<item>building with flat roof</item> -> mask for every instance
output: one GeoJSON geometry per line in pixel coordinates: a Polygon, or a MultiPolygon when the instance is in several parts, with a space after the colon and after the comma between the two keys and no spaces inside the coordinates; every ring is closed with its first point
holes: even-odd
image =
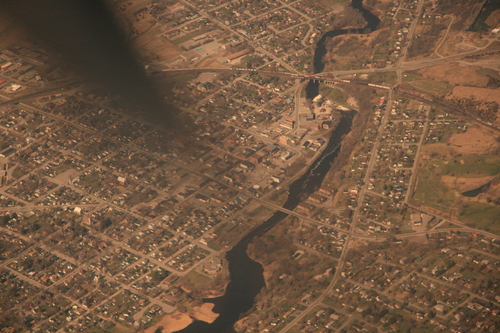
{"type": "Polygon", "coordinates": [[[230,61],[231,61],[238,58],[243,56],[252,52],[253,50],[249,48],[242,50],[238,52],[230,54],[225,57],[230,61]]]}

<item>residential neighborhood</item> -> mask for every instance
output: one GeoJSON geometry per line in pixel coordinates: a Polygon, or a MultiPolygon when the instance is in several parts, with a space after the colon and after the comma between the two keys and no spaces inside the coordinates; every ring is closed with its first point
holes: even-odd
{"type": "Polygon", "coordinates": [[[0,332],[191,332],[190,323],[212,323],[226,316],[220,302],[235,276],[233,251],[246,244],[242,252],[260,274],[251,278],[263,285],[252,297],[250,307],[226,325],[237,332],[495,332],[499,326],[500,229],[498,223],[500,196],[500,120],[494,92],[498,87],[498,37],[491,20],[481,19],[486,27],[474,33],[452,25],[461,19],[439,0],[362,1],[328,0],[233,1],[219,0],[115,1],[117,15],[130,24],[129,38],[140,44],[139,60],[145,74],[160,87],[161,95],[187,121],[184,134],[147,120],[141,110],[124,110],[118,97],[53,61],[53,52],[33,42],[13,42],[0,47],[0,332]],[[466,67],[484,101],[458,94],[468,84],[451,77],[453,66],[466,67]],[[320,42],[326,49],[319,71],[314,55],[320,42]],[[380,20],[376,30],[369,30],[369,14],[380,20]],[[329,39],[323,36],[337,29],[343,33],[329,39]],[[462,49],[452,49],[451,35],[462,49]],[[438,36],[434,45],[425,36],[438,36]]]}

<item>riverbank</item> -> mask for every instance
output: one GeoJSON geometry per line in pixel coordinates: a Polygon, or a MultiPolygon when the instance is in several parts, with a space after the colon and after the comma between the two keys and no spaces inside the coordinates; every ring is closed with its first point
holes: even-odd
{"type": "Polygon", "coordinates": [[[178,331],[183,329],[189,325],[194,321],[188,314],[180,312],[181,311],[176,311],[170,314],[163,316],[161,320],[155,325],[142,332],[147,333],[154,333],[157,328],[162,328],[162,333],[170,333],[178,331]]]}
{"type": "Polygon", "coordinates": [[[194,320],[198,320],[203,321],[207,323],[211,323],[220,315],[213,312],[214,304],[210,303],[205,303],[200,306],[195,307],[187,313],[176,311],[171,314],[165,315],[158,323],[151,327],[145,330],[144,333],[154,333],[156,329],[163,328],[161,333],[170,333],[178,331],[183,329],[189,326],[194,320]]]}
{"type": "MultiPolygon", "coordinates": [[[[234,332],[234,324],[254,306],[256,297],[265,285],[264,268],[249,257],[247,252],[249,244],[256,238],[263,236],[289,215],[280,210],[274,213],[269,219],[251,231],[236,244],[225,256],[228,261],[231,281],[228,285],[224,296],[214,299],[206,300],[215,304],[214,311],[221,314],[211,325],[198,320],[179,332],[183,333],[198,333],[202,332],[213,333],[234,332]]],[[[282,207],[291,210],[298,206],[300,202],[318,190],[339,153],[342,142],[346,135],[352,130],[354,113],[344,113],[336,129],[332,132],[329,140],[324,149],[310,165],[303,175],[290,184],[288,196],[282,207]]],[[[307,274],[314,273],[313,277],[324,273],[327,269],[333,266],[329,262],[324,268],[318,261],[311,258],[306,260],[293,261],[300,264],[308,264],[307,274]]],[[[368,23],[368,27],[373,31],[380,21],[372,14],[365,10],[362,6],[362,0],[352,0],[352,6],[360,10],[368,23]]],[[[324,49],[324,43],[317,46],[314,57],[316,70],[319,49],[324,49]]],[[[288,240],[279,238],[270,243],[274,246],[278,246],[276,250],[280,249],[279,245],[288,240]]],[[[304,285],[302,284],[295,291],[297,295],[301,294],[304,285]]],[[[326,34],[334,34],[341,31],[331,31],[326,34]]],[[[297,270],[303,270],[306,268],[297,266],[297,270]]],[[[367,33],[360,30],[353,33],[367,33]]],[[[326,286],[318,285],[320,289],[326,286]]],[[[325,35],[321,38],[324,42],[325,35]]],[[[294,242],[290,240],[290,245],[294,242]]]]}
{"type": "Polygon", "coordinates": [[[342,182],[341,175],[347,163],[358,151],[361,145],[363,138],[363,133],[365,133],[372,115],[372,105],[377,102],[378,96],[377,98],[372,89],[362,88],[356,88],[356,91],[351,91],[351,93],[358,103],[358,111],[353,119],[352,131],[345,136],[338,156],[334,162],[330,171],[325,177],[325,182],[332,188],[339,189],[342,182]]]}

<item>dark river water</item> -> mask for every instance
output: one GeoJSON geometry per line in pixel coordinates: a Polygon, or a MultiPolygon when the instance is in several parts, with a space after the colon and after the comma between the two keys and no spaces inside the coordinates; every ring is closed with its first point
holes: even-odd
{"type": "MultiPolygon", "coordinates": [[[[364,28],[356,29],[340,29],[332,30],[324,34],[318,42],[314,55],[313,62],[314,73],[323,73],[324,65],[323,57],[327,54],[326,42],[334,37],[347,34],[365,34],[373,32],[377,29],[380,22],[377,16],[376,16],[362,6],[362,0],[352,0],[352,7],[360,11],[367,23],[367,24],[364,28]]],[[[319,94],[319,83],[315,82],[310,82],[306,88],[307,98],[311,99],[315,97],[319,94]]]]}
{"type": "MultiPolygon", "coordinates": [[[[263,235],[286,217],[287,213],[277,211],[265,222],[251,231],[236,244],[226,255],[230,276],[230,281],[223,296],[204,300],[205,302],[214,303],[213,311],[220,314],[212,324],[197,320],[177,333],[229,333],[235,332],[233,328],[235,322],[254,306],[255,297],[265,285],[262,265],[249,258],[247,251],[248,245],[254,237],[259,237],[263,235]]],[[[344,114],[337,128],[333,131],[326,148],[302,176],[290,185],[288,197],[283,207],[290,210],[294,209],[299,203],[318,189],[337,155],[343,138],[351,129],[354,112],[344,114]]],[[[323,69],[322,59],[326,52],[325,42],[329,38],[348,33],[367,33],[375,30],[380,22],[378,18],[362,7],[362,0],[352,0],[353,7],[361,11],[368,24],[364,29],[340,29],[327,32],[319,41],[314,56],[314,64],[315,72],[319,74],[323,69]]],[[[311,97],[317,96],[318,85],[311,87],[311,82],[307,88],[308,95],[316,90],[316,94],[311,97]]]]}

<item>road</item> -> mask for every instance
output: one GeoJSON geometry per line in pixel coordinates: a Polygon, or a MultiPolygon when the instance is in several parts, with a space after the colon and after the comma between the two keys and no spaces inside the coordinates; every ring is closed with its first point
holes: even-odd
{"type": "MultiPolygon", "coordinates": [[[[189,268],[181,272],[174,269],[166,264],[168,258],[164,261],[160,261],[130,247],[125,242],[116,240],[104,234],[95,232],[93,229],[89,229],[90,233],[103,240],[108,244],[107,251],[103,251],[90,261],[94,263],[98,263],[99,259],[114,249],[123,248],[137,256],[139,260],[127,268],[129,268],[146,259],[156,265],[181,276],[186,274],[197,267],[202,261],[198,262],[189,268]]],[[[78,273],[88,265],[78,265],[77,260],[43,243],[58,233],[57,232],[23,251],[23,253],[28,253],[36,246],[65,260],[77,266],[77,268],[57,281],[57,283],[61,283],[78,273]]],[[[106,275],[105,278],[119,283],[122,288],[112,296],[115,296],[125,289],[148,299],[150,303],[158,305],[167,313],[172,312],[175,308],[166,303],[144,294],[131,286],[132,282],[128,284],[121,283],[114,278],[106,275]]],[[[53,208],[56,206],[40,206],[35,203],[25,203],[26,205],[22,207],[4,207],[0,209],[7,212],[33,210],[47,208],[53,208]]],[[[10,268],[10,271],[23,280],[41,289],[40,293],[52,287],[46,286],[10,268]]],[[[50,114],[53,117],[77,127],[84,131],[95,134],[95,132],[70,120],[50,114]]],[[[31,243],[31,239],[0,226],[1,231],[13,235],[31,243]]],[[[211,253],[216,251],[193,239],[190,239],[191,243],[195,244],[211,253]]],[[[34,111],[49,115],[47,112],[37,109],[31,105],[23,104],[22,106],[30,109],[34,111]]],[[[62,183],[54,179],[52,180],[58,184],[67,186],[79,192],[83,191],[71,185],[62,183]]],[[[148,223],[130,235],[131,237],[148,228],[148,223]]],[[[75,206],[93,208],[101,204],[93,205],[65,205],[71,207],[75,206]]],[[[173,257],[187,249],[187,245],[169,257],[173,257]]],[[[13,259],[3,262],[1,266],[6,267],[13,259]]],[[[92,307],[92,309],[110,300],[107,297],[103,302],[92,307]]],[[[120,211],[121,208],[111,203],[107,203],[120,211]]],[[[101,199],[86,193],[100,203],[101,199]]],[[[87,168],[91,168],[101,162],[99,161],[92,164],[87,168]]],[[[72,321],[74,322],[89,312],[86,312],[72,321]]],[[[76,305],[81,306],[76,300],[70,300],[76,305]]],[[[131,212],[129,213],[138,218],[143,218],[131,212]]],[[[177,236],[181,236],[178,232],[170,231],[177,236]]],[[[15,307],[19,308],[26,302],[23,302],[15,307]]],[[[16,258],[22,255],[21,252],[16,258]]]]}
{"type": "Polygon", "coordinates": [[[365,195],[368,189],[369,180],[372,176],[373,169],[375,165],[379,148],[382,143],[382,138],[384,134],[384,131],[388,121],[390,112],[392,108],[393,102],[393,88],[389,92],[388,97],[387,104],[382,117],[374,143],[374,145],[371,151],[369,160],[364,178],[362,187],[358,194],[358,198],[356,207],[353,214],[351,226],[350,230],[354,232],[356,231],[356,225],[359,219],[360,211],[361,210],[365,195]]]}
{"type": "Polygon", "coordinates": [[[351,239],[350,235],[346,240],[340,257],[333,277],[327,288],[323,291],[319,297],[308,305],[306,309],[304,310],[298,315],[279,332],[286,332],[290,330],[294,326],[306,315],[315,307],[321,304],[324,298],[331,292],[333,288],[340,278],[343,267],[348,250],[351,239]]]}
{"type": "Polygon", "coordinates": [[[68,92],[68,90],[72,88],[76,88],[80,91],[86,87],[94,87],[96,84],[90,84],[79,77],[69,79],[58,83],[55,85],[50,86],[43,89],[36,90],[22,95],[16,94],[15,97],[0,94],[0,98],[2,98],[6,101],[0,102],[0,106],[3,106],[16,103],[39,96],[44,96],[50,93],[55,93],[68,92]]]}
{"type": "MultiPolygon", "coordinates": [[[[448,26],[444,36],[441,40],[440,42],[436,47],[434,51],[434,52],[437,56],[441,58],[443,57],[442,55],[438,53],[439,48],[440,48],[446,39],[450,29],[452,25],[454,20],[453,21],[453,16],[449,16],[450,20],[450,22],[448,26]]],[[[446,14],[445,17],[447,16],[446,14]]]]}
{"type": "MultiPolygon", "coordinates": [[[[267,196],[260,198],[253,197],[250,193],[235,188],[239,194],[244,193],[264,206],[277,211],[281,211],[307,222],[319,226],[327,226],[347,236],[332,279],[326,289],[300,314],[291,321],[281,332],[286,332],[299,322],[316,306],[321,305],[323,301],[329,294],[338,282],[341,276],[350,244],[357,240],[383,241],[393,236],[367,235],[358,231],[356,227],[365,195],[370,192],[367,187],[376,162],[377,153],[382,143],[382,134],[387,123],[389,113],[393,104],[394,87],[387,87],[382,88],[388,90],[388,101],[370,157],[364,180],[364,185],[359,194],[358,202],[349,231],[314,219],[299,213],[286,209],[267,200],[267,196]]],[[[267,51],[259,47],[255,48],[278,62],[290,72],[275,73],[267,71],[238,68],[229,69],[211,68],[203,68],[165,69],[164,72],[205,71],[224,72],[254,72],[265,75],[269,74],[305,81],[296,85],[294,89],[295,105],[294,116],[297,126],[299,123],[300,95],[302,90],[309,80],[339,82],[327,76],[348,75],[363,73],[394,72],[398,73],[398,80],[396,85],[401,83],[403,71],[422,68],[449,61],[461,59],[470,56],[500,51],[499,47],[487,49],[489,45],[477,50],[444,57],[438,54],[441,58],[409,62],[405,62],[409,44],[403,48],[403,55],[395,67],[387,68],[338,71],[314,75],[300,74],[293,68],[267,51]]],[[[47,115],[62,122],[68,123],[83,131],[96,136],[96,132],[78,123],[38,109],[21,101],[40,96],[77,87],[85,82],[78,81],[70,83],[65,82],[20,96],[14,98],[0,95],[7,101],[1,102],[0,106],[21,102],[21,107],[47,115]]],[[[91,230],[91,233],[104,240],[109,244],[109,249],[123,248],[140,258],[136,263],[129,266],[129,268],[146,259],[158,266],[182,276],[196,268],[199,263],[182,272],[174,270],[163,261],[157,260],[143,253],[132,248],[123,242],[91,230]]],[[[398,238],[407,238],[422,237],[432,234],[461,231],[476,232],[495,239],[496,235],[469,227],[456,221],[450,221],[459,226],[455,228],[434,229],[426,231],[397,235],[398,238]]],[[[418,206],[411,205],[408,201],[413,190],[416,177],[417,160],[413,164],[410,182],[405,198],[405,202],[409,207],[433,216],[439,216],[418,206]]],[[[116,295],[124,289],[129,290],[146,298],[151,302],[160,306],[167,312],[171,312],[174,308],[167,304],[145,295],[131,287],[132,282],[127,284],[119,282],[122,289],[116,295]]],[[[25,202],[26,206],[1,208],[0,211],[23,211],[37,209],[51,208],[55,206],[35,205],[25,202]]],[[[37,246],[58,256],[72,263],[77,264],[76,260],[39,242],[37,246]]],[[[419,0],[417,18],[413,21],[408,34],[410,44],[414,34],[418,19],[422,10],[424,1],[419,0]]],[[[13,270],[11,271],[21,278],[45,291],[47,287],[13,270]]],[[[415,156],[419,156],[429,121],[426,121],[415,156]]],[[[84,205],[64,205],[68,207],[82,207],[91,209],[104,203],[100,198],[94,197],[100,203],[84,205]]],[[[192,243],[214,254],[214,250],[194,239],[189,239],[192,243]]],[[[208,16],[226,29],[240,35],[228,26],[217,20],[205,12],[200,13],[204,16],[208,16]]],[[[124,146],[147,155],[155,155],[129,144],[124,146]]],[[[82,269],[82,265],[73,272],[62,278],[58,283],[64,281],[78,272],[82,269]]],[[[132,233],[130,237],[137,235],[149,226],[145,225],[132,233]]],[[[187,245],[169,257],[171,258],[186,250],[187,245]]],[[[274,143],[274,141],[259,136],[259,139],[267,143],[274,143]]],[[[189,172],[207,178],[188,167],[184,166],[189,172]]],[[[106,251],[91,260],[95,262],[103,255],[110,252],[106,251]]],[[[81,188],[70,185],[64,185],[84,193],[81,188]]],[[[123,208],[110,203],[105,203],[118,210],[123,208]]],[[[357,81],[350,81],[342,83],[355,84],[361,84],[357,81]]],[[[105,276],[107,280],[117,281],[114,277],[105,276]]],[[[13,233],[8,229],[0,228],[4,232],[13,233]]],[[[251,40],[246,41],[251,45],[256,45],[251,40]]],[[[88,167],[94,167],[101,162],[97,162],[88,167]]],[[[142,216],[132,213],[134,217],[142,218],[142,216]]],[[[188,0],[182,1],[194,7],[188,0]]],[[[172,232],[177,236],[181,236],[178,232],[172,232]]],[[[309,34],[301,41],[304,43],[309,34]]],[[[288,5],[283,5],[298,12],[288,5]]],[[[211,180],[220,183],[216,178],[211,180]]],[[[108,302],[109,298],[100,303],[108,302]]],[[[27,237],[20,237],[29,241],[27,237]]],[[[154,223],[159,223],[157,218],[154,223]]],[[[297,150],[292,148],[296,152],[301,153],[297,150]]],[[[56,181],[59,185],[64,184],[56,181]]],[[[20,236],[15,232],[16,237],[20,236]]]]}
{"type": "Polygon", "coordinates": [[[238,36],[246,41],[250,45],[254,47],[254,49],[258,50],[272,59],[274,59],[278,63],[291,72],[298,72],[294,68],[282,60],[261,47],[256,46],[255,42],[247,38],[217,18],[202,10],[195,5],[190,2],[186,0],[182,0],[182,2],[189,6],[193,8],[199,13],[203,16],[215,22],[220,26],[238,36]]]}
{"type": "Polygon", "coordinates": [[[295,127],[298,128],[300,124],[299,119],[300,110],[301,106],[301,95],[303,90],[306,86],[308,82],[303,82],[296,88],[294,96],[294,106],[295,108],[294,113],[295,123],[295,127]]]}
{"type": "MultiPolygon", "coordinates": [[[[308,81],[324,82],[361,85],[366,86],[372,87],[370,88],[387,90],[393,88],[397,88],[402,82],[403,72],[408,71],[415,70],[454,60],[459,60],[467,57],[500,52],[500,47],[488,47],[495,41],[491,41],[486,45],[476,50],[434,59],[430,59],[407,62],[405,60],[408,50],[408,44],[404,47],[402,56],[394,67],[340,71],[326,72],[315,74],[301,74],[290,72],[274,72],[254,69],[240,68],[196,68],[164,69],[163,72],[177,73],[188,72],[201,72],[205,71],[218,72],[255,73],[263,75],[270,75],[308,81]],[[365,80],[343,79],[333,78],[342,75],[349,75],[369,73],[377,73],[380,72],[396,72],[397,76],[397,80],[395,85],[391,87],[382,85],[372,85],[365,80]]],[[[450,107],[449,112],[457,112],[470,118],[484,126],[487,126],[498,131],[500,129],[492,125],[488,122],[468,114],[450,107]]],[[[419,14],[410,28],[409,36],[413,35],[415,30],[417,18],[421,16],[419,14]]],[[[422,0],[419,1],[419,13],[421,12],[423,4],[422,0]]]]}
{"type": "MultiPolygon", "coordinates": [[[[379,128],[370,156],[364,179],[363,185],[359,193],[357,204],[353,216],[341,256],[338,262],[334,276],[328,286],[317,299],[310,304],[280,331],[280,333],[288,332],[317,306],[321,304],[324,298],[327,297],[337,282],[342,271],[348,249],[351,242],[357,235],[357,230],[356,225],[359,219],[365,195],[368,190],[368,186],[377,158],[378,151],[381,144],[383,135],[393,103],[394,88],[401,84],[402,78],[402,73],[405,68],[405,59],[416,28],[417,23],[422,11],[424,0],[419,0],[417,12],[418,13],[410,28],[408,36],[408,42],[405,47],[401,59],[393,69],[397,74],[397,84],[389,90],[387,105],[382,117],[379,128]]],[[[412,192],[412,185],[415,181],[417,162],[416,160],[413,165],[412,174],[409,187],[406,194],[405,203],[407,203],[408,199],[412,192]]],[[[428,124],[427,118],[417,148],[417,158],[425,137],[428,124]]],[[[427,61],[411,65],[417,67],[421,66],[424,67],[437,62],[435,61],[427,61]]],[[[418,234],[412,233],[410,237],[418,237],[418,234]]],[[[447,232],[442,230],[432,232],[447,232]]],[[[339,73],[329,73],[333,75],[339,73]]],[[[430,111],[428,109],[427,117],[430,111]]],[[[429,235],[428,231],[425,235],[429,235]]]]}
{"type": "Polygon", "coordinates": [[[413,165],[411,169],[411,175],[407,191],[405,195],[405,199],[404,201],[407,205],[409,201],[414,189],[417,177],[418,160],[420,156],[420,152],[426,136],[429,123],[429,116],[431,109],[430,107],[427,107],[426,115],[423,130],[419,141],[417,145],[417,149],[415,155],[416,157],[414,161],[413,165]]]}
{"type": "Polygon", "coordinates": [[[492,42],[487,45],[476,50],[442,57],[443,58],[417,60],[404,62],[400,61],[401,62],[400,66],[380,68],[372,68],[352,70],[345,70],[324,72],[316,74],[301,74],[294,72],[275,72],[255,69],[239,68],[240,67],[228,68],[207,67],[199,68],[190,68],[160,69],[160,71],[165,73],[200,72],[204,72],[208,71],[213,72],[242,72],[253,72],[265,75],[270,75],[282,77],[295,78],[320,81],[322,82],[327,81],[327,77],[334,77],[340,75],[347,75],[384,72],[394,72],[399,70],[408,71],[420,69],[442,63],[462,59],[473,56],[479,56],[487,54],[500,53],[500,46],[488,47],[494,42],[492,42]]]}

